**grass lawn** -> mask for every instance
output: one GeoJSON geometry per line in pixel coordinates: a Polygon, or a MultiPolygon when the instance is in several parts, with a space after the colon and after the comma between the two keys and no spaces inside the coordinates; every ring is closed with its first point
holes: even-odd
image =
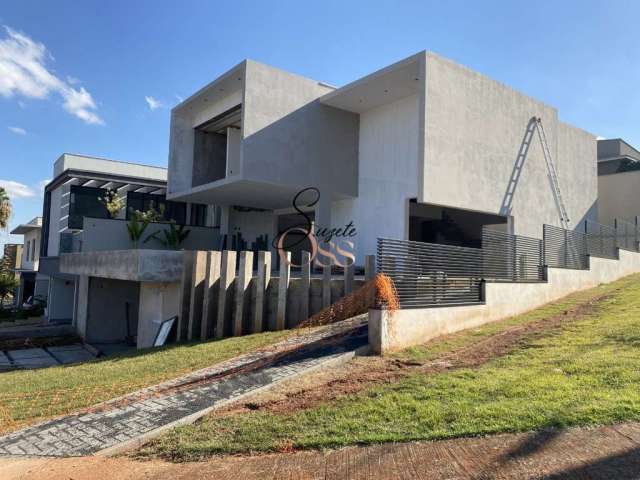
{"type": "Polygon", "coordinates": [[[628,420],[640,420],[640,276],[636,275],[587,291],[578,293],[530,313],[403,352],[397,356],[415,360],[430,359],[445,351],[467,345],[512,325],[524,323],[562,312],[569,306],[579,304],[604,293],[610,293],[593,310],[549,335],[525,341],[504,357],[494,359],[475,369],[461,369],[435,374],[412,374],[396,382],[377,387],[308,409],[286,414],[259,412],[220,417],[213,415],[196,424],[175,429],[145,448],[140,455],[161,455],[178,460],[190,460],[213,454],[277,450],[289,447],[302,448],[319,448],[371,443],[437,439],[580,425],[608,424],[628,420]]]}
{"type": "Polygon", "coordinates": [[[81,364],[54,367],[43,369],[0,373],[0,434],[42,419],[71,412],[196,370],[273,343],[291,334],[290,331],[264,333],[213,341],[185,344],[118,355],[81,364]]]}

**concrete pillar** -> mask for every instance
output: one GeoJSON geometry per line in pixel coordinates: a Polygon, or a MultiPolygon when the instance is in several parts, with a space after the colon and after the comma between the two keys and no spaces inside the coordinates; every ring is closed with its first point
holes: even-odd
{"type": "Polygon", "coordinates": [[[229,299],[230,288],[235,278],[236,256],[236,251],[224,251],[222,254],[221,275],[219,284],[218,307],[216,322],[215,338],[223,338],[224,334],[224,328],[225,320],[230,310],[228,305],[229,299]]]}
{"type": "Polygon", "coordinates": [[[249,285],[252,277],[253,267],[253,251],[242,251],[240,254],[238,273],[236,280],[235,305],[233,327],[233,335],[238,336],[242,335],[243,325],[244,308],[246,295],[249,293],[249,285]]]}
{"type": "Polygon", "coordinates": [[[188,329],[188,340],[190,341],[199,338],[201,331],[206,271],[207,251],[194,251],[194,258],[192,280],[192,285],[190,295],[189,320],[188,329]]]}
{"type": "Polygon", "coordinates": [[[344,268],[344,294],[345,296],[349,294],[353,291],[354,277],[354,272],[355,268],[354,263],[347,260],[347,264],[344,268]]]}
{"type": "Polygon", "coordinates": [[[365,281],[368,281],[373,279],[374,278],[376,274],[375,255],[366,255],[365,258],[365,281]]]}
{"type": "Polygon", "coordinates": [[[205,340],[212,337],[216,319],[217,309],[216,302],[218,295],[220,281],[221,267],[221,260],[222,254],[218,251],[208,251],[207,256],[204,295],[202,312],[201,335],[201,339],[205,340]]]}
{"type": "Polygon", "coordinates": [[[265,300],[270,279],[271,271],[271,252],[267,251],[258,251],[257,278],[255,284],[255,305],[253,313],[252,332],[256,333],[263,332],[264,326],[265,300]]]}
{"type": "Polygon", "coordinates": [[[310,252],[302,251],[301,254],[301,270],[300,299],[300,309],[298,322],[305,321],[309,316],[310,290],[310,278],[311,256],[310,252]]]}
{"type": "Polygon", "coordinates": [[[276,318],[276,330],[283,330],[286,326],[286,316],[287,296],[290,280],[290,274],[291,252],[281,252],[280,258],[279,273],[277,307],[276,318]]]}
{"type": "Polygon", "coordinates": [[[178,318],[178,323],[176,333],[176,340],[178,343],[187,339],[188,331],[189,314],[191,298],[192,276],[193,271],[194,255],[195,252],[189,251],[183,251],[183,267],[180,292],[180,308],[178,318]]]}
{"type": "Polygon", "coordinates": [[[155,282],[140,282],[140,289],[138,317],[137,342],[137,348],[147,348],[152,347],[162,322],[178,315],[179,310],[180,286],[178,282],[173,283],[155,282]]]}
{"type": "Polygon", "coordinates": [[[86,339],[87,337],[87,331],[89,307],[89,287],[90,277],[83,275],[78,277],[77,298],[76,318],[74,318],[73,322],[76,328],[77,333],[81,338],[86,339]]]}
{"type": "Polygon", "coordinates": [[[327,263],[323,266],[322,289],[322,307],[325,308],[329,307],[331,304],[331,263],[327,258],[327,263]]]}

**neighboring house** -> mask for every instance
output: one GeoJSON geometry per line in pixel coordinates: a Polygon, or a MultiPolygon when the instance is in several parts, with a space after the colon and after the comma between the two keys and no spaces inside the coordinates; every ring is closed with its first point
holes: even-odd
{"type": "Polygon", "coordinates": [[[598,141],[598,216],[600,224],[613,225],[615,220],[624,220],[635,223],[636,215],[640,215],[640,152],[622,139],[607,139],[598,141]]]}
{"type": "MultiPolygon", "coordinates": [[[[309,186],[319,188],[322,197],[307,214],[318,227],[339,228],[352,224],[356,232],[347,239],[355,244],[356,263],[362,266],[365,255],[375,254],[378,236],[478,247],[483,225],[496,225],[517,234],[541,238],[543,223],[560,226],[558,207],[550,186],[541,147],[536,134],[524,143],[532,117],[541,117],[572,227],[580,230],[585,219],[596,219],[597,181],[596,136],[561,121],[557,109],[458,64],[428,52],[421,52],[339,88],[249,60],[245,60],[171,110],[168,199],[221,206],[220,234],[229,236],[227,246],[240,243],[251,249],[264,249],[282,229],[303,222],[291,203],[296,193],[309,186]],[[526,151],[526,160],[521,169],[514,168],[520,152],[526,151]]],[[[304,206],[315,200],[307,196],[304,206]]]]}
{"type": "MultiPolygon", "coordinates": [[[[167,201],[165,197],[167,171],[163,168],[109,160],[74,154],[64,154],[54,163],[53,180],[45,187],[42,232],[41,254],[39,272],[49,280],[48,309],[48,321],[58,323],[71,322],[75,318],[78,299],[78,276],[60,272],[59,256],[64,253],[130,249],[134,247],[144,249],[165,249],[163,245],[153,239],[143,242],[149,235],[169,228],[167,223],[152,223],[136,247],[129,237],[126,224],[133,210],[146,211],[152,208],[163,213],[164,221],[189,226],[190,234],[184,245],[212,249],[217,247],[217,230],[204,227],[213,225],[213,210],[201,204],[167,201]],[[111,218],[102,200],[108,190],[116,191],[118,196],[125,200],[125,206],[115,218],[111,218]]],[[[95,334],[87,339],[97,341],[122,341],[129,333],[123,328],[130,304],[135,304],[138,294],[135,284],[117,280],[89,279],[86,287],[103,297],[102,306],[90,312],[92,323],[107,325],[94,330],[95,334]],[[115,331],[109,326],[115,325],[115,331]]],[[[133,308],[129,316],[130,329],[135,329],[136,314],[133,308]]]]}
{"type": "Polygon", "coordinates": [[[27,223],[19,225],[10,232],[12,235],[23,235],[23,247],[20,257],[20,261],[15,270],[19,275],[20,284],[15,295],[15,305],[19,307],[31,297],[46,301],[48,293],[48,278],[38,273],[40,255],[41,243],[42,217],[36,217],[27,223]]]}
{"type": "MultiPolygon", "coordinates": [[[[3,250],[2,265],[0,266],[0,270],[4,273],[8,272],[14,275],[17,280],[19,280],[20,274],[17,270],[20,268],[23,250],[23,244],[4,244],[3,250]]],[[[17,287],[13,293],[13,298],[14,306],[17,301],[19,292],[17,287]]]]}

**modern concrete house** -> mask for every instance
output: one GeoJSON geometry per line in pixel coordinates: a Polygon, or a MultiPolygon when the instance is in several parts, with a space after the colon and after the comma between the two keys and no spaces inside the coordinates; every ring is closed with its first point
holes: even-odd
{"type": "Polygon", "coordinates": [[[478,246],[483,225],[500,225],[509,232],[541,238],[543,224],[560,225],[557,202],[550,187],[540,143],[526,139],[532,117],[541,117],[572,228],[579,229],[586,218],[596,219],[597,181],[597,149],[595,136],[560,120],[557,109],[467,68],[429,52],[421,52],[339,88],[249,60],[242,62],[172,109],[167,199],[221,206],[220,232],[252,249],[264,249],[280,231],[301,221],[292,204],[295,194],[310,185],[319,189],[321,199],[306,211],[318,228],[338,228],[353,225],[356,263],[361,266],[366,255],[375,254],[377,237],[424,241],[464,246],[478,246]],[[520,168],[515,168],[523,150],[527,159],[520,168]]]}
{"type": "MultiPolygon", "coordinates": [[[[155,239],[141,240],[136,245],[129,237],[127,224],[134,210],[144,212],[152,208],[163,213],[162,222],[149,224],[145,232],[145,237],[168,230],[171,223],[188,226],[189,234],[182,247],[196,249],[216,249],[217,234],[213,224],[213,210],[204,205],[168,201],[165,196],[167,171],[163,168],[109,160],[74,154],[63,154],[54,164],[53,180],[45,187],[41,251],[39,272],[49,280],[48,308],[48,321],[56,323],[73,323],[85,340],[99,342],[119,342],[136,335],[139,294],[139,284],[131,279],[101,277],[93,264],[92,274],[81,277],[77,274],[66,272],[60,268],[61,255],[110,251],[125,252],[132,249],[153,251],[167,248],[155,239]],[[101,200],[109,190],[124,200],[124,207],[113,219],[101,200]],[[78,303],[82,306],[79,319],[78,303]]],[[[115,257],[109,256],[108,263],[116,264],[115,257]]]]}
{"type": "Polygon", "coordinates": [[[607,139],[598,141],[598,216],[600,224],[613,225],[616,219],[629,221],[635,223],[636,216],[640,214],[640,152],[622,139],[607,139]]]}
{"type": "Polygon", "coordinates": [[[18,275],[20,283],[15,298],[15,304],[19,307],[31,297],[39,299],[46,302],[48,293],[48,278],[38,273],[41,243],[42,217],[37,217],[24,224],[21,224],[9,232],[14,235],[23,235],[23,248],[20,257],[20,261],[16,266],[15,270],[18,275]]]}

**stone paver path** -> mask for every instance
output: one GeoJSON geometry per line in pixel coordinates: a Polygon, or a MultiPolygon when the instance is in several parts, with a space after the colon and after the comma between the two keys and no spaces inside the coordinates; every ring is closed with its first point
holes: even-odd
{"type": "Polygon", "coordinates": [[[23,456],[74,456],[87,455],[135,440],[149,433],[232,400],[326,364],[367,344],[366,327],[359,326],[335,340],[330,329],[303,337],[296,337],[281,343],[294,345],[300,344],[305,346],[280,358],[276,362],[251,370],[246,367],[258,361],[268,359],[269,353],[262,352],[241,357],[209,369],[205,369],[172,382],[168,382],[106,403],[97,411],[69,415],[49,421],[0,437],[0,455],[23,456]],[[236,369],[237,373],[226,376],[220,376],[236,369]]]}

